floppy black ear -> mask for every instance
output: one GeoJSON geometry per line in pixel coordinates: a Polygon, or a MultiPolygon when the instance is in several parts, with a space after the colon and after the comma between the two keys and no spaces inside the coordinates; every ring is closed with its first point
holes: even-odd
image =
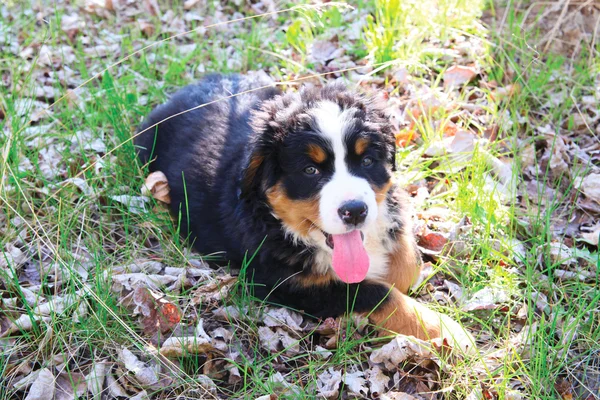
{"type": "Polygon", "coordinates": [[[241,192],[240,197],[243,198],[247,196],[256,188],[263,185],[260,184],[265,156],[256,152],[251,153],[249,157],[245,164],[241,179],[241,192]]]}
{"type": "Polygon", "coordinates": [[[241,180],[241,197],[245,197],[254,192],[259,191],[264,193],[267,189],[275,184],[277,169],[276,159],[277,155],[278,139],[281,135],[282,126],[274,121],[274,116],[276,115],[279,96],[274,99],[267,101],[263,104],[260,110],[253,113],[251,117],[250,125],[253,131],[249,144],[250,151],[248,156],[244,163],[244,168],[241,180]]]}
{"type": "Polygon", "coordinates": [[[390,162],[392,166],[392,171],[397,171],[396,160],[396,140],[393,126],[386,111],[388,100],[387,92],[380,92],[371,97],[370,102],[374,115],[374,122],[379,126],[379,130],[385,141],[385,145],[388,153],[388,162],[390,162]]]}

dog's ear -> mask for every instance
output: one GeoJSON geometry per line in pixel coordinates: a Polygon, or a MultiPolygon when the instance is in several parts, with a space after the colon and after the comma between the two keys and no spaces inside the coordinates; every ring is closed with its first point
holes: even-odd
{"type": "Polygon", "coordinates": [[[254,187],[260,186],[260,184],[263,166],[266,157],[255,150],[249,157],[245,164],[241,179],[241,191],[240,196],[241,198],[245,197],[251,193],[254,187]]]}
{"type": "Polygon", "coordinates": [[[271,100],[264,103],[260,110],[253,113],[250,124],[253,131],[248,145],[250,150],[248,158],[244,162],[244,167],[241,180],[241,193],[240,197],[245,197],[255,190],[264,191],[274,184],[276,169],[277,137],[282,127],[274,121],[277,105],[276,100],[271,100]]]}
{"type": "Polygon", "coordinates": [[[370,105],[375,110],[376,120],[380,128],[379,129],[384,137],[389,159],[388,160],[391,164],[393,172],[397,171],[396,160],[396,140],[394,132],[394,128],[389,118],[390,118],[386,110],[388,106],[389,95],[385,92],[381,91],[372,96],[371,99],[370,105]]]}

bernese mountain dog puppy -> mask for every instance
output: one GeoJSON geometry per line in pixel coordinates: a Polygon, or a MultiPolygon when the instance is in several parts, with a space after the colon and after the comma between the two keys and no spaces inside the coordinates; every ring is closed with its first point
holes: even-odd
{"type": "Polygon", "coordinates": [[[256,253],[249,265],[246,275],[256,297],[297,309],[316,317],[334,317],[349,312],[365,315],[385,333],[395,332],[426,339],[444,336],[464,348],[473,347],[473,339],[457,322],[430,309],[405,295],[419,274],[421,262],[413,234],[404,193],[394,184],[395,158],[395,140],[392,128],[382,109],[374,99],[334,84],[282,94],[264,74],[226,76],[214,74],[180,90],[166,103],[157,107],[144,122],[135,141],[141,161],[152,171],[162,171],[169,181],[172,213],[179,223],[181,232],[201,254],[224,252],[228,261],[239,265],[256,253]]]}

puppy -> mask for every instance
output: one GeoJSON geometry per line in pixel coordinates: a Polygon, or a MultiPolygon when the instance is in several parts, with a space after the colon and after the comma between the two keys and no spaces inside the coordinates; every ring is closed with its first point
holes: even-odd
{"type": "Polygon", "coordinates": [[[225,76],[214,74],[180,90],[166,103],[156,108],[143,123],[135,141],[141,161],[153,171],[162,171],[169,180],[172,212],[183,234],[201,254],[225,252],[227,259],[238,265],[251,258],[246,277],[252,283],[255,296],[300,310],[316,317],[334,317],[350,311],[364,315],[384,333],[395,332],[426,339],[445,336],[463,348],[473,347],[472,337],[453,320],[429,309],[405,294],[420,273],[421,259],[414,238],[403,192],[392,182],[395,165],[395,140],[390,123],[376,102],[339,84],[281,94],[266,76],[225,76]]]}

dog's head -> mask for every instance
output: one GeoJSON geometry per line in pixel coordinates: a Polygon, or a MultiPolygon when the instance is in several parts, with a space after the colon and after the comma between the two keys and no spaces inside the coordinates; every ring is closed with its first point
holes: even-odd
{"type": "Polygon", "coordinates": [[[382,110],[373,99],[348,90],[343,85],[336,84],[317,89],[313,88],[277,97],[265,103],[253,119],[254,138],[252,151],[243,179],[242,194],[257,190],[264,194],[274,214],[293,237],[314,244],[315,235],[321,238],[316,243],[332,253],[332,266],[340,278],[348,283],[362,281],[368,272],[369,260],[363,244],[364,234],[377,220],[380,204],[384,202],[391,185],[391,172],[394,168],[395,156],[395,142],[391,127],[382,110]]]}

